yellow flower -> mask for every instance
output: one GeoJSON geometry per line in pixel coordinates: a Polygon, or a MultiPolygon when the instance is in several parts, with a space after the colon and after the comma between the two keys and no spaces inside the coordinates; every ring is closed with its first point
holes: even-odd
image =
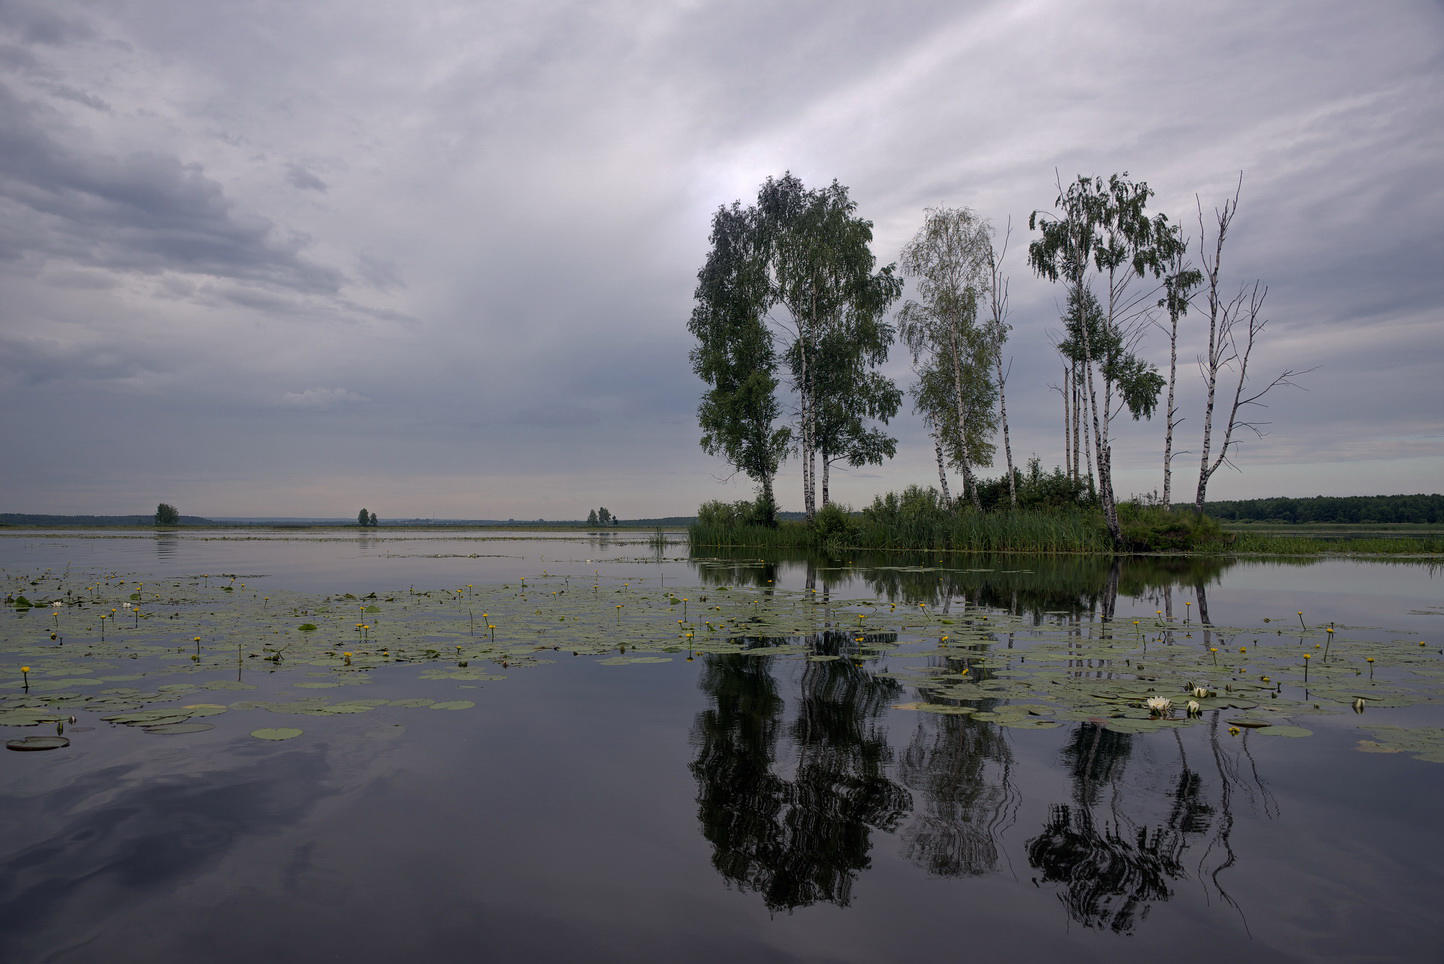
{"type": "Polygon", "coordinates": [[[31,667],[27,666],[23,666],[21,667],[22,673],[28,673],[31,667]]]}

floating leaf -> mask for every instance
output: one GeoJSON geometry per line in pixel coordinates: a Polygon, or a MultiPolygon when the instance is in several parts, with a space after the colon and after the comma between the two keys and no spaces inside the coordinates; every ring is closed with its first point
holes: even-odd
{"type": "Polygon", "coordinates": [[[452,701],[445,701],[432,703],[429,708],[435,710],[458,710],[467,709],[475,706],[474,701],[462,700],[456,700],[452,701]]]}
{"type": "Polygon", "coordinates": [[[35,751],[62,748],[70,745],[70,740],[62,736],[31,736],[8,741],[6,745],[8,749],[20,751],[35,751]]]}
{"type": "Polygon", "coordinates": [[[144,732],[163,735],[179,735],[206,731],[214,728],[213,724],[203,723],[184,722],[182,723],[175,723],[152,725],[143,727],[144,732]]]}
{"type": "Polygon", "coordinates": [[[283,728],[261,728],[251,731],[250,735],[258,739],[276,741],[288,740],[302,735],[303,730],[295,728],[283,728]]]}

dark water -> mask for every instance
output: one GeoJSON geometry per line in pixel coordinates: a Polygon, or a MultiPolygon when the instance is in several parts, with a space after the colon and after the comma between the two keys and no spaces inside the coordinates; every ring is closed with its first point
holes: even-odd
{"type": "MultiPolygon", "coordinates": [[[[306,717],[303,736],[280,744],[250,739],[250,728],[279,724],[237,711],[211,718],[213,731],[162,737],[82,717],[66,750],[0,754],[0,962],[343,960],[885,961],[945,955],[947,959],[1378,961],[1442,959],[1440,803],[1444,764],[1354,749],[1363,734],[1351,713],[1313,719],[1303,740],[1230,733],[1220,719],[1164,733],[1118,734],[1084,721],[1046,730],[1005,729],[984,720],[895,709],[918,694],[879,661],[725,654],[617,667],[569,655],[480,685],[422,679],[404,665],[373,672],[366,696],[475,700],[465,712],[420,712],[381,707],[359,716],[306,717]]],[[[0,564],[8,581],[49,568],[151,575],[230,573],[315,592],[482,583],[544,571],[611,574],[676,584],[817,587],[895,601],[963,604],[1088,624],[1164,609],[1242,626],[1303,611],[1353,626],[1388,627],[1439,643],[1439,577],[1430,567],[1336,561],[1311,565],[1002,560],[949,561],[946,573],[901,570],[897,558],[699,560],[634,539],[471,540],[389,534],[340,540],[163,538],[79,539],[69,535],[0,537],[0,564]]],[[[1370,712],[1370,720],[1440,727],[1438,703],[1370,712]]],[[[820,637],[814,654],[846,644],[820,637]]],[[[37,731],[3,726],[7,739],[37,731]]]]}

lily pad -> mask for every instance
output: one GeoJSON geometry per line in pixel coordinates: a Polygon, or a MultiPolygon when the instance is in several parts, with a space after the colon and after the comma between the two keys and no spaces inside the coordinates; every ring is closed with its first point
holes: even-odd
{"type": "Polygon", "coordinates": [[[214,728],[213,724],[203,723],[185,722],[183,723],[174,723],[153,725],[143,727],[144,732],[163,735],[179,735],[206,731],[214,728]]]}
{"type": "Polygon", "coordinates": [[[304,731],[299,728],[259,728],[251,731],[250,736],[263,740],[278,741],[288,740],[300,736],[304,731]]]}
{"type": "Polygon", "coordinates": [[[62,748],[70,745],[70,740],[62,736],[32,736],[8,741],[6,745],[8,749],[20,751],[36,751],[62,748]]]}

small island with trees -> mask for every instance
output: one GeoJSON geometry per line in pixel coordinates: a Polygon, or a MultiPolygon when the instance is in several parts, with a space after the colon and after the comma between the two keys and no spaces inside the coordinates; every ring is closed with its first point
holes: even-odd
{"type": "MultiPolygon", "coordinates": [[[[897,263],[879,267],[871,250],[872,229],[840,183],[809,189],[791,172],[763,182],[754,204],[731,203],[716,210],[687,328],[696,339],[690,361],[705,386],[698,412],[702,447],[757,485],[753,501],[705,503],[691,532],[694,544],[1018,551],[1316,551],[1324,545],[1312,539],[1253,536],[1224,528],[1206,500],[1209,482],[1223,465],[1234,467],[1242,435],[1264,436],[1266,423],[1251,415],[1266,395],[1308,373],[1287,369],[1259,378],[1249,367],[1266,329],[1263,282],[1230,280],[1222,266],[1243,183],[1207,217],[1199,199],[1193,232],[1148,207],[1155,192],[1126,173],[1058,182],[1053,208],[1030,213],[1027,265],[1038,276],[1059,285],[1063,313],[1051,347],[1061,362],[1062,463],[1046,472],[1036,456],[1023,468],[1015,465],[1007,421],[1009,313],[1006,255],[1011,237],[968,208],[930,208],[897,263]],[[883,494],[857,513],[830,500],[831,467],[879,464],[896,454],[897,441],[885,432],[905,393],[879,370],[899,340],[911,355],[916,380],[906,391],[932,436],[939,485],[883,494]],[[1181,415],[1177,405],[1180,329],[1195,325],[1203,390],[1196,482],[1188,505],[1175,505],[1173,477],[1181,415]],[[1122,501],[1114,489],[1113,453],[1119,419],[1149,420],[1160,414],[1160,494],[1122,501]],[[799,523],[780,519],[776,491],[779,468],[791,457],[801,465],[803,514],[799,523]],[[1144,356],[1141,345],[1150,329],[1168,335],[1168,368],[1162,371],[1144,356]],[[994,480],[979,474],[996,460],[1001,441],[1003,474],[994,480]],[[904,274],[916,294],[891,313],[904,292],[904,274]],[[948,470],[956,471],[962,492],[953,495],[948,470]]],[[[1440,552],[1444,544],[1435,534],[1403,539],[1358,539],[1329,546],[1359,551],[1440,552]]]]}

